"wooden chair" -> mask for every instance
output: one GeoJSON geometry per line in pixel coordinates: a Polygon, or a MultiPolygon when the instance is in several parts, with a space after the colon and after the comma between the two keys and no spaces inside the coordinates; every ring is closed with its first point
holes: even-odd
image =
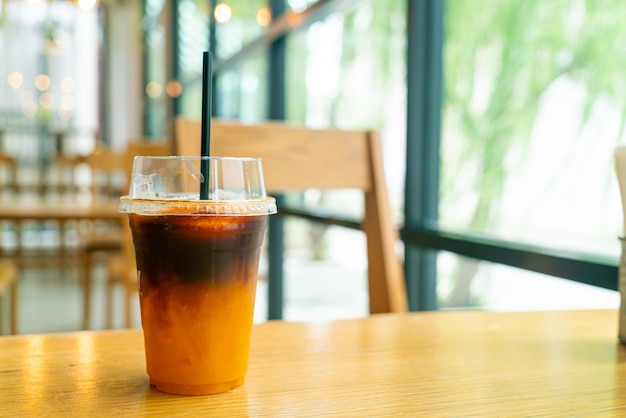
{"type": "Polygon", "coordinates": [[[0,201],[8,197],[8,196],[15,197],[19,194],[17,176],[18,166],[16,158],[10,155],[0,152],[0,201]]]}
{"type": "MultiPolygon", "coordinates": [[[[0,260],[0,303],[7,292],[10,304],[9,311],[9,330],[10,334],[17,334],[17,330],[18,294],[18,270],[14,262],[7,260],[0,260]]],[[[0,305],[0,320],[2,317],[3,310],[0,305]]],[[[2,321],[0,321],[0,331],[1,329],[2,321]]]]}
{"type": "MultiPolygon", "coordinates": [[[[123,222],[119,237],[121,241],[121,250],[108,259],[107,271],[108,275],[107,279],[106,302],[105,316],[107,328],[113,328],[113,291],[116,286],[122,286],[124,293],[124,326],[129,329],[133,324],[132,310],[134,297],[137,293],[136,266],[134,249],[130,227],[127,222],[123,222]]],[[[130,177],[132,170],[133,158],[138,155],[152,155],[163,156],[172,154],[170,145],[162,141],[157,142],[142,140],[129,142],[126,151],[123,155],[122,162],[126,176],[126,180],[122,194],[127,194],[130,177]]]]}
{"type": "MultiPolygon", "coordinates": [[[[80,264],[82,268],[83,296],[83,329],[90,329],[92,287],[93,279],[92,275],[94,266],[98,263],[106,265],[111,256],[122,251],[124,243],[122,226],[118,223],[111,224],[97,221],[85,222],[79,228],[79,244],[80,264]]],[[[123,192],[123,188],[127,183],[127,176],[125,160],[125,153],[98,147],[93,153],[84,159],[90,170],[91,180],[77,191],[77,199],[86,200],[93,205],[115,205],[123,192]]],[[[109,298],[110,294],[107,290],[106,308],[110,306],[109,298]]],[[[107,325],[109,325],[109,316],[107,312],[107,325]]]]}
{"type": "MultiPolygon", "coordinates": [[[[86,239],[83,245],[83,271],[85,287],[83,321],[83,329],[89,328],[92,273],[95,263],[99,261],[105,263],[107,276],[105,298],[105,328],[113,328],[113,291],[116,286],[122,286],[124,293],[124,326],[128,328],[133,325],[132,310],[133,296],[137,291],[135,262],[131,234],[127,222],[123,222],[115,229],[93,234],[86,239]]],[[[100,150],[89,157],[89,163],[92,170],[94,185],[92,192],[93,202],[100,203],[117,204],[121,195],[127,193],[132,167],[132,162],[135,155],[170,155],[170,146],[161,141],[157,142],[142,140],[140,141],[131,141],[124,152],[116,152],[100,150]]]]}
{"type": "MultiPolygon", "coordinates": [[[[398,237],[397,229],[393,225],[383,170],[382,151],[379,136],[375,131],[351,131],[331,129],[312,129],[273,122],[251,125],[213,120],[211,127],[211,155],[238,157],[246,156],[262,158],[266,187],[269,193],[280,193],[293,190],[320,189],[361,189],[364,193],[365,214],[361,226],[367,237],[369,303],[369,313],[402,312],[407,310],[407,298],[402,265],[394,250],[398,237]]],[[[176,153],[180,155],[198,155],[200,148],[201,122],[177,117],[174,128],[176,153]]]]}

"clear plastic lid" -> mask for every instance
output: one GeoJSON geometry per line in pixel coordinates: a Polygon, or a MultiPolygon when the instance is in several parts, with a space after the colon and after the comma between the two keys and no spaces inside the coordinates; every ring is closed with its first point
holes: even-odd
{"type": "Polygon", "coordinates": [[[119,212],[152,215],[199,214],[208,215],[233,215],[240,216],[273,214],[277,212],[275,199],[266,195],[261,160],[254,158],[172,156],[165,157],[146,156],[138,156],[134,159],[128,195],[120,198],[119,212]]]}

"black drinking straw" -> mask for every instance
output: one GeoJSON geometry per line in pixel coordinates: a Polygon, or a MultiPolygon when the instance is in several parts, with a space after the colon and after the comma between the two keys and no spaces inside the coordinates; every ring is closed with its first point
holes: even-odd
{"type": "MultiPolygon", "coordinates": [[[[212,77],[212,52],[208,51],[203,51],[203,68],[202,91],[202,117],[201,140],[201,150],[200,155],[207,158],[210,154],[211,118],[211,99],[212,77]]],[[[200,200],[208,200],[209,194],[209,159],[201,159],[201,168],[202,180],[200,184],[200,200]]]]}

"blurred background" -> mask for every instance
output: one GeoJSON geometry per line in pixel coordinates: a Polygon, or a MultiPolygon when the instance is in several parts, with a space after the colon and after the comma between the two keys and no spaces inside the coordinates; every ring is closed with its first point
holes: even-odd
{"type": "MultiPolygon", "coordinates": [[[[3,182],[19,187],[19,195],[3,187],[2,200],[33,201],[42,198],[39,183],[64,181],[47,170],[58,158],[87,155],[100,146],[121,150],[133,138],[171,139],[174,115],[201,118],[202,50],[214,51],[213,116],[248,122],[275,119],[308,126],[380,130],[383,142],[386,174],[394,218],[403,236],[397,253],[404,258],[411,309],[476,309],[509,310],[612,308],[618,307],[617,271],[623,215],[613,162],[613,148],[625,140],[626,102],[626,3],[619,0],[584,1],[434,0],[266,0],[0,0],[0,151],[19,162],[16,179],[0,169],[3,182]]],[[[279,316],[287,320],[321,320],[367,316],[365,237],[359,231],[295,217],[285,217],[284,306],[279,316]]],[[[80,284],[70,267],[24,269],[20,276],[20,333],[66,331],[80,328],[80,284]]],[[[311,191],[283,196],[286,205],[327,210],[338,217],[359,220],[358,193],[311,191]]],[[[27,233],[24,245],[52,248],[61,244],[58,229],[36,224],[27,233]]],[[[0,232],[0,248],[7,258],[16,245],[15,233],[5,221],[0,232]]],[[[264,261],[255,319],[268,320],[264,261]]]]}

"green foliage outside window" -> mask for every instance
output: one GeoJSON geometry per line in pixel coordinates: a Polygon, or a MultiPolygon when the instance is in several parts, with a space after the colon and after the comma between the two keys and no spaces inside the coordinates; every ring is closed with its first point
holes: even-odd
{"type": "MultiPolygon", "coordinates": [[[[591,118],[603,119],[599,109],[608,109],[620,119],[609,141],[615,145],[623,138],[626,108],[626,31],[623,24],[626,14],[626,4],[619,0],[484,1],[478,0],[449,0],[446,4],[444,65],[444,110],[441,191],[441,208],[464,207],[466,212],[450,215],[444,210],[441,217],[444,224],[480,233],[498,234],[502,227],[503,199],[509,177],[526,164],[531,139],[541,116],[543,124],[549,123],[551,115],[542,114],[544,101],[559,83],[567,85],[581,97],[577,117],[570,122],[579,128],[580,134],[567,138],[568,146],[560,151],[564,154],[600,146],[602,133],[598,131],[595,144],[583,138],[583,131],[590,128],[591,118]]],[[[443,305],[460,306],[480,304],[479,298],[471,297],[470,287],[477,268],[476,263],[460,262],[453,276],[455,285],[443,305]]],[[[580,170],[589,170],[589,175],[595,177],[597,188],[606,188],[613,175],[610,148],[604,152],[605,167],[601,173],[594,173],[590,165],[591,156],[581,159],[580,170]]],[[[519,194],[538,187],[553,187],[549,184],[528,184],[519,194]]],[[[579,225],[569,225],[570,229],[585,229],[588,219],[582,219],[579,225]]],[[[572,202],[563,201],[560,209],[564,214],[571,209],[572,202]]],[[[554,138],[541,138],[547,149],[554,138]]],[[[596,216],[602,216],[602,201],[596,201],[599,211],[596,216]]],[[[578,193],[588,193],[581,184],[578,193]]]]}

